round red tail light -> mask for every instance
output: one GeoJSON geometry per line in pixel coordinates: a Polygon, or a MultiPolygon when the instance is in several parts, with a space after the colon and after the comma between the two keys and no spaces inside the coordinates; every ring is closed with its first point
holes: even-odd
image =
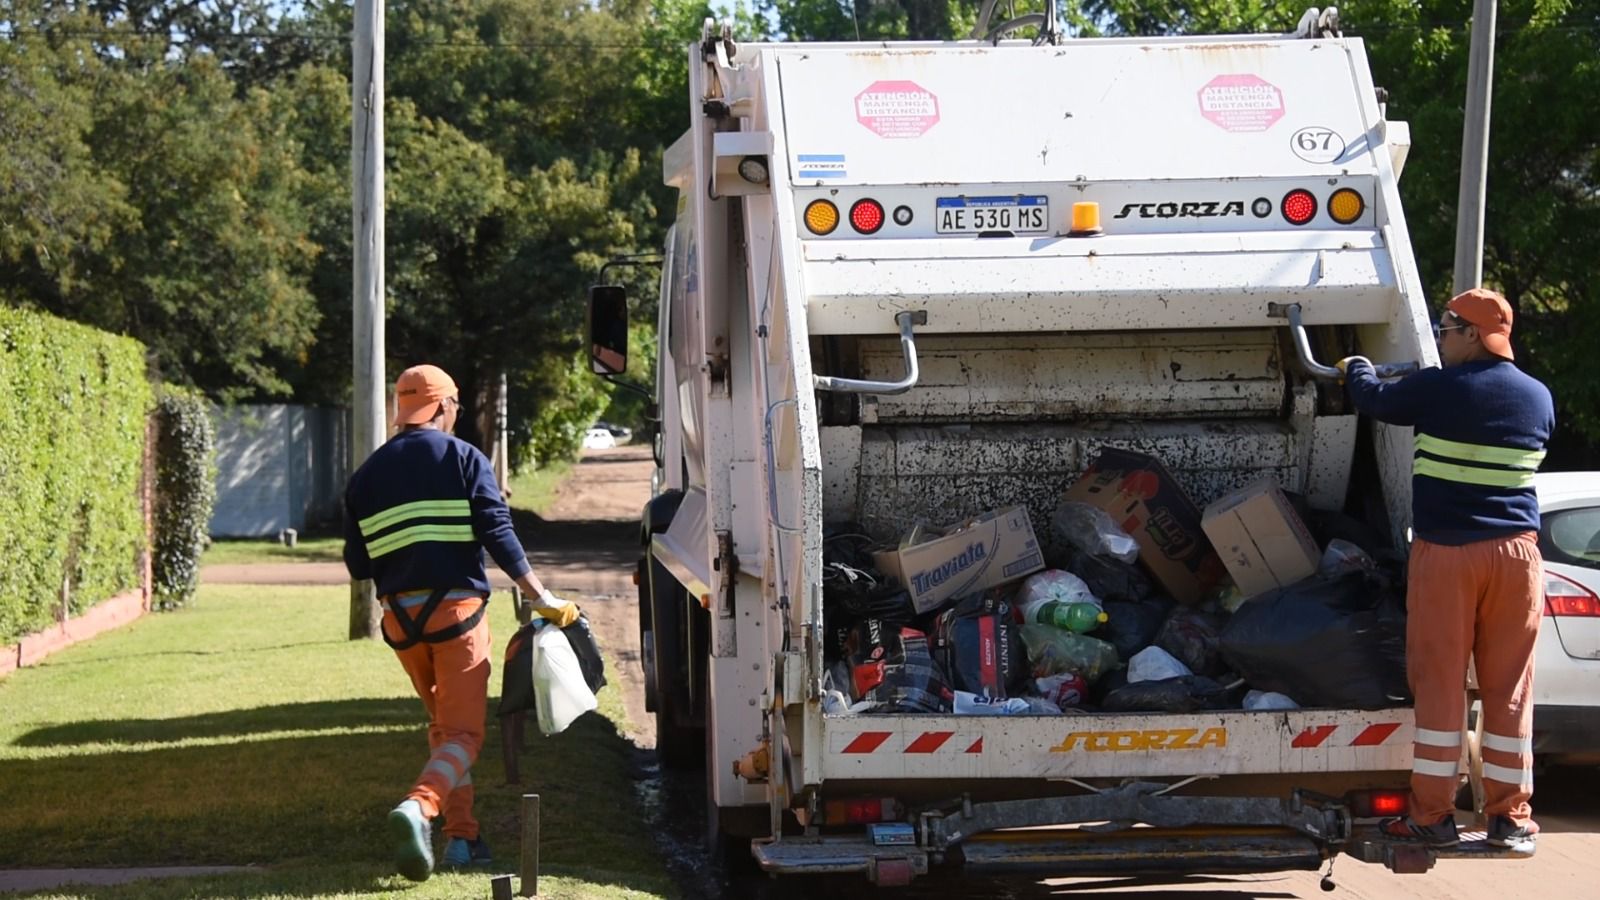
{"type": "Polygon", "coordinates": [[[882,205],[871,199],[863,199],[856,202],[851,208],[849,214],[849,219],[852,226],[859,234],[871,234],[881,229],[885,221],[885,214],[882,205]]]}
{"type": "Polygon", "coordinates": [[[1303,189],[1295,189],[1285,195],[1281,204],[1281,210],[1284,217],[1289,223],[1298,226],[1304,225],[1311,221],[1316,215],[1318,206],[1316,198],[1310,191],[1303,189]]]}

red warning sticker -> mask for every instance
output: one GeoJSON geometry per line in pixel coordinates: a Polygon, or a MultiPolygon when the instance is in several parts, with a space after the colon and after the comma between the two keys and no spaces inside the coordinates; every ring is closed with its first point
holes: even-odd
{"type": "Polygon", "coordinates": [[[940,118],[938,100],[933,93],[910,81],[877,81],[855,96],[856,115],[860,123],[882,137],[894,139],[917,138],[937,124],[940,118]]]}
{"type": "Polygon", "coordinates": [[[1284,104],[1282,92],[1275,86],[1253,74],[1218,75],[1198,91],[1198,99],[1201,112],[1204,117],[1230,132],[1258,132],[1266,130],[1284,116],[1284,104]]]}

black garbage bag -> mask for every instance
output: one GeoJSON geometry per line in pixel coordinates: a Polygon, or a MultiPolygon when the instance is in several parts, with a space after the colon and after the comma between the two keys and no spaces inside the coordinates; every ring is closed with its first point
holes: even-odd
{"type": "Polygon", "coordinates": [[[852,635],[859,624],[870,619],[878,619],[881,627],[898,628],[910,623],[917,614],[908,593],[873,567],[869,550],[870,540],[858,525],[846,522],[828,526],[825,530],[823,572],[824,612],[824,650],[826,661],[844,659],[852,635]]]}
{"type": "Polygon", "coordinates": [[[874,703],[867,713],[945,713],[950,711],[953,694],[931,651],[926,634],[911,628],[886,629],[878,620],[868,620],[858,628],[850,654],[851,663],[850,680],[853,698],[874,703]]]}
{"type": "Polygon", "coordinates": [[[1352,572],[1333,579],[1312,578],[1243,603],[1221,632],[1220,650],[1227,663],[1255,689],[1286,694],[1307,707],[1379,709],[1409,702],[1405,664],[1405,615],[1403,598],[1389,580],[1362,572],[1352,572]]]}
{"type": "Polygon", "coordinates": [[[1139,600],[1106,600],[1103,607],[1109,619],[1090,634],[1113,644],[1121,660],[1125,662],[1140,651],[1155,643],[1158,634],[1176,604],[1168,598],[1153,595],[1139,600]]]}
{"type": "Polygon", "coordinates": [[[1223,668],[1219,651],[1220,632],[1223,626],[1221,618],[1216,615],[1189,608],[1180,607],[1173,610],[1162,625],[1154,643],[1184,664],[1195,675],[1216,676],[1223,668]]]}
{"type": "MultiPolygon", "coordinates": [[[[502,671],[502,689],[497,715],[502,716],[521,711],[532,711],[535,707],[533,684],[531,646],[536,627],[545,623],[535,622],[524,625],[515,632],[507,644],[502,671]]],[[[578,620],[562,630],[573,650],[584,678],[591,691],[598,692],[606,683],[603,656],[585,614],[580,612],[578,620]]]]}
{"type": "Polygon", "coordinates": [[[1002,591],[988,591],[962,599],[938,616],[934,642],[936,655],[954,688],[994,699],[1020,696],[1025,689],[1030,669],[1020,638],[1019,627],[1002,591]]]}
{"type": "Polygon", "coordinates": [[[1068,547],[1051,560],[1052,567],[1066,570],[1082,579],[1094,595],[1104,601],[1116,601],[1135,602],[1146,599],[1155,593],[1155,588],[1149,577],[1137,566],[1109,556],[1095,556],[1075,547],[1068,547]]]}
{"type": "Polygon", "coordinates": [[[1239,708],[1241,688],[1225,686],[1205,676],[1191,675],[1161,680],[1126,683],[1107,692],[1101,702],[1102,709],[1109,712],[1160,712],[1185,713],[1198,711],[1239,708]]]}

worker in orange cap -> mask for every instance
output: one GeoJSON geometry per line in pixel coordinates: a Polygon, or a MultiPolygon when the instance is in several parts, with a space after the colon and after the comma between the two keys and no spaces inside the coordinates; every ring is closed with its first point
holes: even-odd
{"type": "Polygon", "coordinates": [[[415,881],[426,880],[434,868],[430,821],[443,812],[448,841],[443,861],[452,865],[482,864],[491,861],[472,811],[474,795],[470,770],[484,740],[490,641],[485,611],[490,590],[483,559],[484,548],[528,596],[537,597],[535,613],[564,628],[578,618],[577,606],[550,593],[531,570],[485,455],[452,435],[459,409],[458,387],[441,368],[422,364],[403,371],[395,385],[397,432],[350,477],[345,499],[345,562],[353,579],[373,579],[384,608],[382,629],[428,711],[431,755],[405,799],[388,816],[387,825],[400,873],[415,881]]]}
{"type": "Polygon", "coordinates": [[[1483,756],[1489,843],[1501,846],[1531,845],[1539,829],[1531,818],[1532,772],[1531,738],[1533,659],[1542,606],[1542,559],[1536,542],[1541,521],[1533,481],[1555,423],[1549,389],[1513,365],[1511,305],[1498,293],[1476,288],[1452,298],[1435,329],[1443,368],[1427,369],[1392,383],[1380,383],[1369,360],[1355,356],[1339,362],[1356,409],[1381,421],[1415,428],[1413,479],[1413,539],[1408,572],[1408,678],[1415,700],[1416,725],[1410,814],[1381,824],[1385,836],[1446,848],[1458,842],[1454,813],[1466,705],[1464,687],[1470,658],[1474,658],[1483,707],[1483,756]]]}

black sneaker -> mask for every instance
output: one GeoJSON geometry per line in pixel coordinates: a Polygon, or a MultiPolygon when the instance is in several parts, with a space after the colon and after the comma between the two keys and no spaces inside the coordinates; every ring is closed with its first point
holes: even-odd
{"type": "Polygon", "coordinates": [[[1538,824],[1531,819],[1520,826],[1508,816],[1495,816],[1490,819],[1487,834],[1487,842],[1494,846],[1508,848],[1534,843],[1540,830],[1538,824]]]}
{"type": "Polygon", "coordinates": [[[1457,846],[1459,842],[1456,824],[1452,816],[1447,816],[1439,821],[1430,825],[1421,825],[1408,816],[1384,820],[1379,826],[1381,834],[1390,840],[1414,843],[1421,843],[1434,848],[1451,848],[1457,846]]]}

